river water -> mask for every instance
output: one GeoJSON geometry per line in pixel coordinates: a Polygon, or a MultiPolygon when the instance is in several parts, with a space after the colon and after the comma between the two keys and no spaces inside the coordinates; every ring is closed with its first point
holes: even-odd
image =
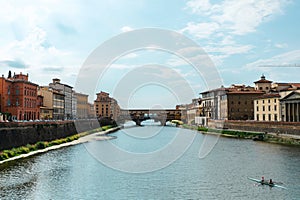
{"type": "Polygon", "coordinates": [[[295,147],[271,144],[246,140],[209,136],[213,139],[218,139],[217,143],[209,154],[205,158],[199,159],[199,150],[203,142],[204,135],[190,130],[183,130],[179,132],[177,127],[137,127],[118,131],[113,134],[119,138],[108,141],[92,141],[88,143],[67,147],[13,162],[8,163],[0,166],[0,199],[300,199],[300,147],[295,147]],[[168,159],[169,154],[155,154],[152,164],[143,166],[138,165],[136,160],[129,160],[118,155],[111,149],[107,149],[108,145],[112,145],[128,153],[137,153],[144,156],[166,150],[171,154],[178,153],[174,148],[167,149],[167,146],[174,142],[179,134],[193,139],[190,146],[184,149],[180,142],[185,143],[183,138],[175,145],[185,150],[170,163],[163,161],[168,159]],[[261,176],[281,182],[287,189],[258,185],[246,178],[250,177],[260,179],[261,176]],[[114,158],[114,163],[110,164],[101,161],[102,157],[97,157],[95,147],[106,147],[98,149],[103,154],[110,158],[114,158]],[[161,163],[169,163],[159,169],[155,168],[161,163]],[[146,173],[136,173],[144,168],[148,169],[146,173]],[[115,167],[124,162],[126,166],[122,172],[122,165],[115,167]],[[128,171],[132,165],[132,173],[128,171]]]}

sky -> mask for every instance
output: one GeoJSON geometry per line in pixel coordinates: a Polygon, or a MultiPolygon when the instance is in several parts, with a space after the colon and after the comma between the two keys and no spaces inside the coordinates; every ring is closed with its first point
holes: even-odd
{"type": "MultiPolygon", "coordinates": [[[[88,73],[82,68],[99,46],[119,35],[145,28],[158,28],[173,31],[197,43],[207,54],[213,63],[213,68],[217,70],[220,80],[219,85],[243,84],[253,86],[253,82],[259,79],[263,73],[267,79],[276,82],[300,82],[299,74],[300,70],[300,2],[295,0],[245,0],[241,1],[231,0],[125,0],[100,0],[96,1],[72,0],[51,0],[31,1],[27,0],[13,1],[0,0],[0,73],[7,76],[9,70],[18,73],[28,73],[30,81],[42,85],[48,85],[55,78],[60,78],[63,83],[73,86],[76,91],[88,94],[90,103],[95,99],[95,94],[101,91],[108,92],[120,102],[121,107],[152,108],[159,107],[174,108],[176,104],[189,103],[191,99],[199,97],[199,93],[213,87],[208,84],[210,78],[200,73],[186,60],[176,54],[165,49],[149,48],[137,49],[120,56],[112,61],[103,73],[93,82],[89,82],[86,75],[86,82],[78,78],[80,73],[88,73]],[[132,81],[138,80],[136,85],[131,88],[125,80],[132,81]]],[[[141,35],[120,43],[120,48],[133,43],[140,39],[148,40],[141,35]]]]}

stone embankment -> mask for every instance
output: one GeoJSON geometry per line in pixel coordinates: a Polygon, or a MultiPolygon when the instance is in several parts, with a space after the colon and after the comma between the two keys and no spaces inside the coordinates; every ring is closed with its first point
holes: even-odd
{"type": "Polygon", "coordinates": [[[209,120],[208,123],[208,127],[213,128],[231,129],[235,130],[239,130],[250,131],[255,132],[270,133],[278,135],[295,136],[296,138],[300,136],[300,122],[267,122],[249,121],[227,120],[223,121],[219,120],[209,120]]]}
{"type": "Polygon", "coordinates": [[[223,121],[217,120],[209,120],[208,125],[208,127],[212,128],[225,129],[244,131],[259,132],[264,134],[264,141],[268,142],[284,144],[289,144],[300,145],[300,123],[298,122],[268,122],[246,121],[239,121],[227,120],[223,121]]]}
{"type": "Polygon", "coordinates": [[[61,144],[48,147],[47,148],[34,151],[24,154],[19,155],[5,160],[0,161],[0,165],[1,164],[16,160],[23,158],[29,157],[34,155],[39,154],[53,150],[58,149],[69,146],[71,146],[79,144],[84,143],[95,140],[107,140],[114,139],[117,137],[115,136],[109,136],[106,134],[112,133],[120,129],[120,127],[114,127],[116,128],[111,128],[105,131],[98,132],[90,134],[73,141],[61,144]]]}
{"type": "Polygon", "coordinates": [[[76,122],[72,121],[60,121],[38,122],[30,122],[22,123],[18,122],[0,123],[0,151],[5,149],[9,149],[17,147],[24,146],[28,144],[34,144],[40,141],[52,141],[56,139],[65,138],[85,131],[94,129],[99,128],[99,122],[96,120],[81,120],[76,122]]]}

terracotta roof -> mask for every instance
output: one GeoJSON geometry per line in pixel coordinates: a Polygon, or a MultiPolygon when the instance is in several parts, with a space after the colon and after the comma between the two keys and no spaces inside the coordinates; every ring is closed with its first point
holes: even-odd
{"type": "Polygon", "coordinates": [[[222,88],[218,88],[206,91],[199,93],[202,94],[207,93],[215,91],[224,91],[229,89],[230,88],[220,87],[222,88]]]}
{"type": "Polygon", "coordinates": [[[278,98],[276,97],[280,98],[281,96],[277,93],[268,93],[266,94],[265,94],[261,96],[257,97],[257,99],[274,98],[278,98]]]}
{"type": "Polygon", "coordinates": [[[253,82],[256,83],[272,83],[272,81],[266,80],[264,75],[262,75],[260,80],[253,82]]]}
{"type": "Polygon", "coordinates": [[[299,88],[300,87],[300,83],[291,83],[289,84],[299,88]]]}
{"type": "Polygon", "coordinates": [[[272,81],[266,80],[261,80],[263,79],[253,82],[255,83],[272,83],[272,81]]]}
{"type": "Polygon", "coordinates": [[[237,91],[231,91],[226,94],[264,94],[264,92],[263,91],[253,90],[247,91],[243,90],[245,91],[235,90],[237,91]]]}

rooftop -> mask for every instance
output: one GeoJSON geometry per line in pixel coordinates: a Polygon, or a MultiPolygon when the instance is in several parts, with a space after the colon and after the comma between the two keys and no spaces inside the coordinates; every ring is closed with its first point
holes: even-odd
{"type": "Polygon", "coordinates": [[[272,81],[266,80],[264,75],[262,75],[260,80],[254,82],[255,84],[258,83],[272,83],[272,81]]]}

